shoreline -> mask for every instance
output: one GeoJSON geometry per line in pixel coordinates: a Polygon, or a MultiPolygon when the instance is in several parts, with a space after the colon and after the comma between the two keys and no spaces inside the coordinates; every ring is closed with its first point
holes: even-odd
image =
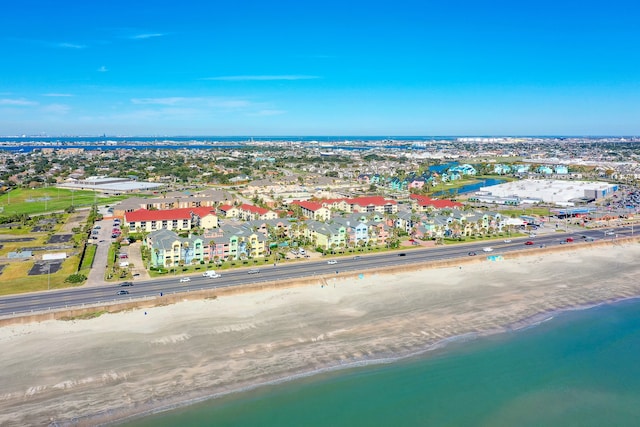
{"type": "Polygon", "coordinates": [[[364,279],[346,278],[331,280],[331,286],[309,285],[235,294],[215,299],[183,302],[172,305],[133,310],[82,321],[16,324],[0,328],[0,345],[7,349],[0,359],[8,369],[0,374],[0,425],[40,424],[59,420],[60,425],[113,425],[236,393],[339,370],[388,363],[424,355],[453,343],[535,326],[563,312],[587,309],[640,296],[640,269],[632,262],[640,252],[640,245],[635,243],[606,247],[592,247],[557,253],[538,253],[497,262],[479,262],[417,271],[367,274],[364,279]],[[41,353],[43,339],[51,340],[52,354],[45,358],[41,353]],[[74,355],[54,346],[58,343],[74,349],[74,355]]]}
{"type": "MultiPolygon", "coordinates": [[[[497,330],[466,334],[447,337],[424,348],[411,353],[382,357],[375,359],[364,359],[344,364],[334,365],[289,375],[227,391],[215,393],[177,402],[154,408],[120,418],[116,418],[94,425],[99,426],[113,426],[132,422],[139,419],[185,408],[205,402],[251,391],[265,387],[282,384],[325,374],[366,367],[390,364],[421,357],[429,357],[430,353],[439,350],[445,350],[451,344],[470,342],[487,337],[513,332],[518,333],[525,330],[536,327],[568,312],[589,310],[611,304],[617,304],[640,299],[640,295],[601,302],[583,306],[569,307],[551,312],[532,316],[530,321],[525,319],[515,322],[516,328],[506,325],[503,329],[497,330]]],[[[94,416],[89,416],[87,421],[91,421],[94,416]]],[[[73,425],[83,425],[81,422],[73,425]]]]}

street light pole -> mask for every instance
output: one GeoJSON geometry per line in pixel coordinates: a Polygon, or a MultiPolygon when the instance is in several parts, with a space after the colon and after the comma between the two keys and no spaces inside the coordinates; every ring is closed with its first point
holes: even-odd
{"type": "Polygon", "coordinates": [[[50,270],[51,264],[47,264],[48,270],[48,290],[50,290],[50,270]]]}

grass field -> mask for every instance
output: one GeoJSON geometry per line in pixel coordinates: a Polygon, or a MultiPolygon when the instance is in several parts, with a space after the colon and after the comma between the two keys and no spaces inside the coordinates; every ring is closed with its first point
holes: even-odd
{"type": "Polygon", "coordinates": [[[28,260],[17,262],[12,262],[2,271],[0,289],[0,295],[6,295],[30,292],[42,291],[50,289],[58,289],[71,287],[75,285],[63,281],[70,275],[74,273],[79,261],[77,256],[71,256],[62,263],[62,268],[57,272],[49,274],[32,276],[28,276],[28,272],[32,268],[34,264],[33,260],[28,260]]]}
{"type": "Polygon", "coordinates": [[[85,256],[82,263],[79,268],[79,272],[87,276],[88,276],[90,270],[94,260],[96,251],[97,250],[97,246],[93,244],[89,244],[86,248],[85,256]]]}
{"type": "Polygon", "coordinates": [[[32,215],[46,212],[61,211],[66,209],[71,206],[75,207],[90,206],[94,204],[108,204],[115,203],[129,197],[125,195],[107,197],[99,195],[95,192],[86,190],[75,190],[47,187],[48,188],[24,189],[18,188],[11,191],[0,196],[0,215],[18,215],[23,214],[32,215]]]}

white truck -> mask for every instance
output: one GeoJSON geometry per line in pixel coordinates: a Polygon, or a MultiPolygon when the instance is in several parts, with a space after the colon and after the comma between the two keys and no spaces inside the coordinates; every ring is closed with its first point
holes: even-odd
{"type": "Polygon", "coordinates": [[[218,275],[215,270],[208,270],[203,273],[203,277],[216,278],[221,277],[219,273],[218,275]]]}

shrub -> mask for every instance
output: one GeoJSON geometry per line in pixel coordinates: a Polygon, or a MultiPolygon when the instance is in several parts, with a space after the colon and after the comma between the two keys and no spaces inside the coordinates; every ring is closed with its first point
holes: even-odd
{"type": "Polygon", "coordinates": [[[76,273],[69,276],[65,279],[65,282],[70,283],[76,284],[77,283],[81,283],[87,279],[88,278],[84,275],[79,273],[76,273]]]}

